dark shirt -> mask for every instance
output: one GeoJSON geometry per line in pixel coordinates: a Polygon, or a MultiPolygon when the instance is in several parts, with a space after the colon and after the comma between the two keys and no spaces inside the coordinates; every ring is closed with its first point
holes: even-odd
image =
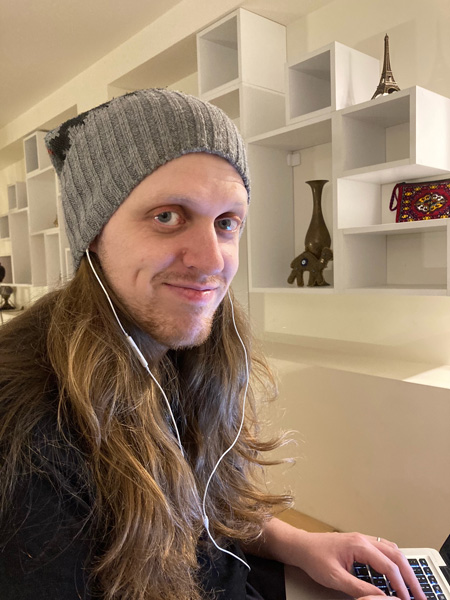
{"type": "MultiPolygon", "coordinates": [[[[92,501],[77,467],[80,457],[74,448],[61,449],[60,441],[53,438],[54,434],[45,429],[39,432],[34,449],[33,462],[37,470],[33,474],[24,476],[16,491],[13,506],[7,518],[0,523],[0,600],[88,600],[99,597],[88,590],[89,561],[96,544],[95,536],[90,533],[89,518],[92,501]]],[[[206,554],[199,553],[200,578],[205,592],[214,592],[217,600],[244,600],[248,597],[259,598],[247,584],[248,569],[241,563],[227,554],[219,553],[212,559],[206,554]]],[[[229,550],[243,557],[238,544],[230,542],[229,550]]]]}

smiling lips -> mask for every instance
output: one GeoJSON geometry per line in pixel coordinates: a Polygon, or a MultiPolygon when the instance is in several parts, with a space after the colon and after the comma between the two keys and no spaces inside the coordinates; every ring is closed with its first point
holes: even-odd
{"type": "Polygon", "coordinates": [[[175,283],[164,283],[165,287],[171,292],[175,294],[180,298],[196,304],[208,304],[211,299],[218,288],[218,286],[203,286],[190,283],[183,284],[181,283],[173,284],[175,283]]]}

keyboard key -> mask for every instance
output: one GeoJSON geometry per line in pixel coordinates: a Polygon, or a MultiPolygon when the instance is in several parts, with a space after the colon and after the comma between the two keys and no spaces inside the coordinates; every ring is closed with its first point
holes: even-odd
{"type": "MultiPolygon", "coordinates": [[[[428,600],[450,600],[444,594],[426,560],[427,559],[407,559],[416,576],[427,599],[428,600]]],[[[372,583],[386,595],[394,597],[397,597],[397,593],[393,589],[385,575],[377,572],[368,565],[354,562],[354,575],[359,579],[368,583],[372,583]]],[[[411,592],[410,588],[407,586],[411,600],[415,600],[411,592]]]]}
{"type": "Polygon", "coordinates": [[[354,571],[357,576],[363,575],[361,576],[367,576],[369,575],[369,571],[366,565],[355,565],[354,567],[354,571]]]}
{"type": "Polygon", "coordinates": [[[384,575],[383,574],[378,572],[372,568],[370,568],[370,571],[373,577],[384,577],[384,575]]]}

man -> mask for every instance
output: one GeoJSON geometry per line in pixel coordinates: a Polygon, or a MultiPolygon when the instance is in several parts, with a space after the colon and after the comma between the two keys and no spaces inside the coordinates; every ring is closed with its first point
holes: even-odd
{"type": "Polygon", "coordinates": [[[243,141],[231,121],[217,108],[190,96],[164,90],[145,90],[123,96],[74,118],[47,135],[46,142],[60,180],[66,226],[76,273],[67,286],[46,296],[0,331],[0,447],[2,453],[0,587],[3,599],[80,598],[193,600],[208,597],[236,600],[258,596],[247,583],[246,552],[302,567],[319,581],[358,597],[381,592],[349,574],[354,560],[368,562],[388,576],[402,600],[409,600],[405,580],[417,598],[424,598],[409,566],[393,543],[356,534],[310,534],[282,523],[272,515],[290,502],[288,497],[267,495],[255,482],[266,453],[280,442],[260,440],[254,406],[255,382],[271,390],[274,382],[264,361],[253,348],[244,315],[233,303],[229,287],[237,269],[239,239],[247,217],[250,185],[243,141]]]}

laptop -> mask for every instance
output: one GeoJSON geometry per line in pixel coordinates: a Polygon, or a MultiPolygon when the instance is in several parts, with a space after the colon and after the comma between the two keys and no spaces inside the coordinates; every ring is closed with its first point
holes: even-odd
{"type": "MultiPolygon", "coordinates": [[[[433,549],[419,548],[409,549],[401,549],[407,558],[417,577],[428,600],[450,600],[450,570],[444,559],[438,551],[433,549]]],[[[285,565],[286,600],[349,600],[350,596],[340,592],[319,585],[300,569],[285,565]]],[[[388,595],[395,595],[394,591],[390,589],[389,583],[384,576],[373,571],[369,566],[355,563],[354,572],[356,576],[380,587],[388,595]]],[[[446,557],[445,547],[450,545],[450,536],[441,550],[446,557]]]]}

